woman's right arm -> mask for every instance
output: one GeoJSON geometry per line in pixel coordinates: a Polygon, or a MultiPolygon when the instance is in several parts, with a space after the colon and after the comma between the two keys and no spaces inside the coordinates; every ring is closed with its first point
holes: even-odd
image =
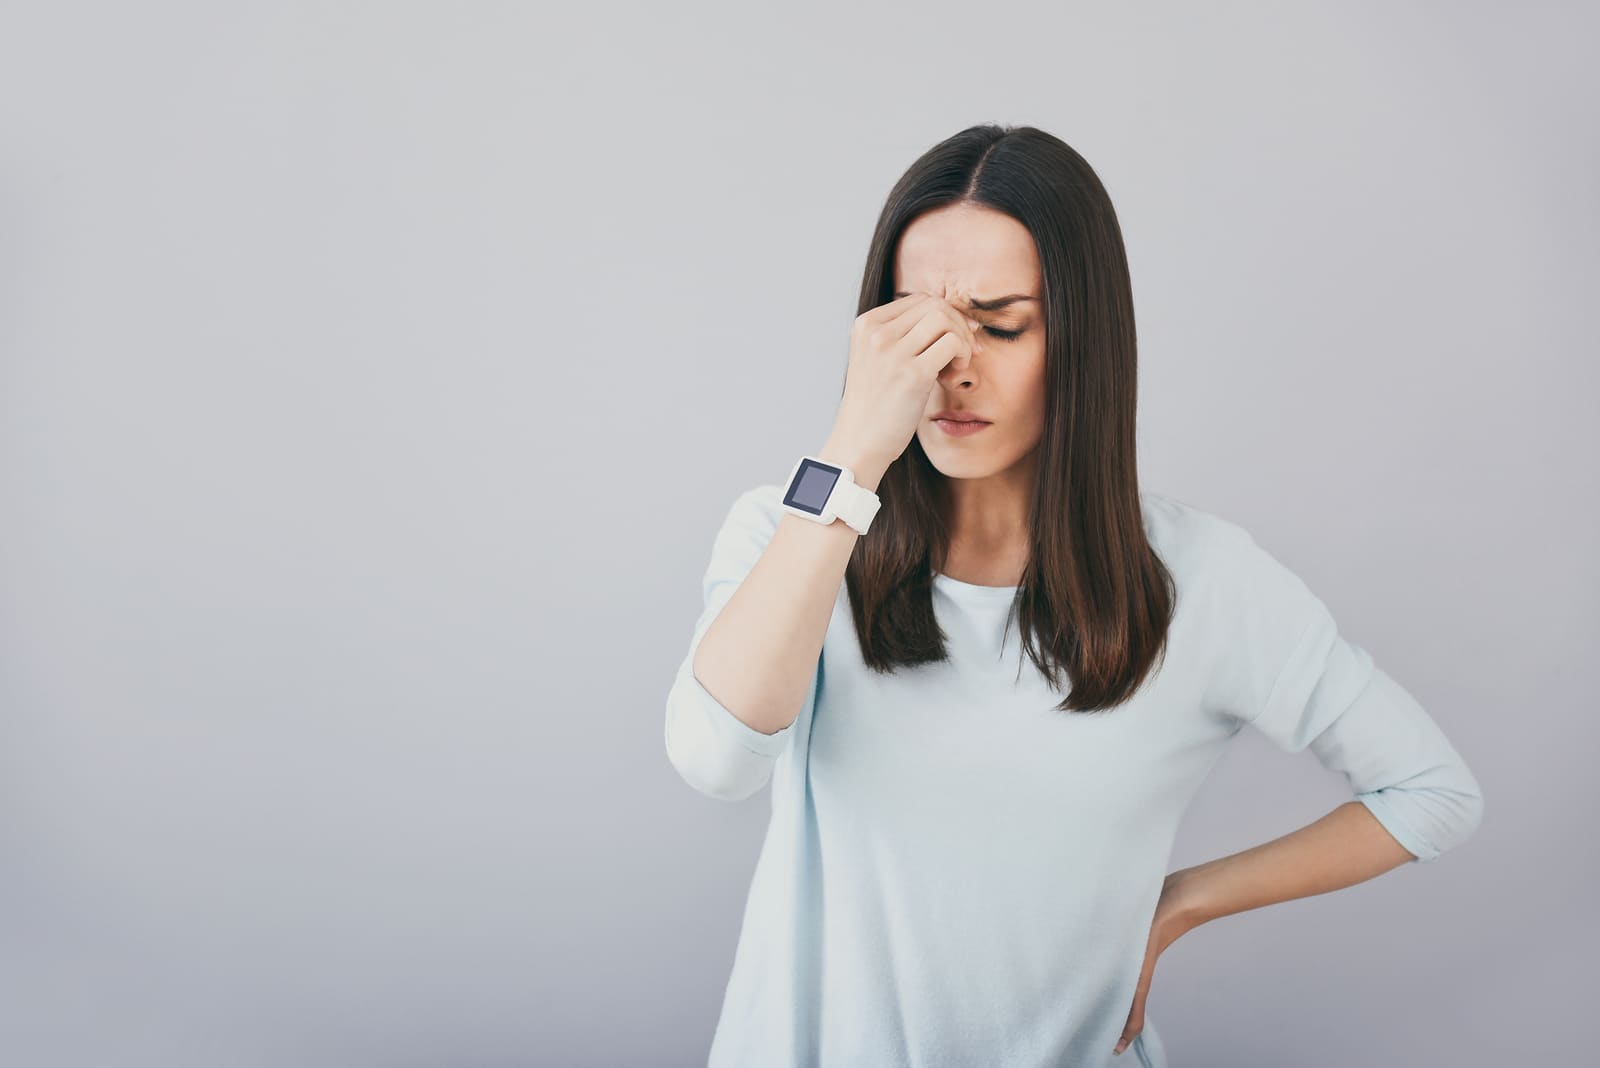
{"type": "MultiPolygon", "coordinates": [[[[859,535],[841,519],[826,526],[789,513],[781,507],[782,487],[766,485],[744,492],[734,504],[717,535],[703,582],[704,607],[666,703],[665,743],[670,762],[693,788],[720,800],[744,800],[767,783],[797,715],[814,700],[820,654],[845,569],[859,535]]],[[[831,441],[816,457],[851,468],[858,483],[875,492],[884,466],[848,447],[831,441]]]]}
{"type": "MultiPolygon", "coordinates": [[[[704,607],[667,701],[665,739],[669,759],[684,779],[701,792],[724,801],[745,799],[765,785],[800,713],[815,697],[822,646],[849,559],[860,534],[840,519],[824,526],[781,508],[782,487],[767,485],[746,492],[736,501],[719,532],[703,582],[704,607]]],[[[943,298],[920,292],[868,310],[853,321],[845,389],[832,431],[817,458],[851,468],[857,483],[875,492],[888,465],[903,452],[914,435],[942,368],[981,350],[976,321],[964,316],[943,298]]]]}

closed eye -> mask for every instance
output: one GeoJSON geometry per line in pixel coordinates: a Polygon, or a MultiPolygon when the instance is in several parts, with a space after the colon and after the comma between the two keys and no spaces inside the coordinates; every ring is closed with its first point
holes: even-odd
{"type": "Polygon", "coordinates": [[[1015,340],[1024,332],[1025,328],[1013,330],[1006,330],[986,325],[984,328],[987,333],[997,338],[1008,341],[1015,340]]]}

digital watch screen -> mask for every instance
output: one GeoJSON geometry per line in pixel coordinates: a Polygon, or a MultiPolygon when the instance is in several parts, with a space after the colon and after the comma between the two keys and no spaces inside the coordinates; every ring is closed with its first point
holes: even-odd
{"type": "Polygon", "coordinates": [[[808,457],[801,460],[799,467],[791,481],[783,503],[820,517],[831,493],[842,475],[841,469],[808,457]]]}

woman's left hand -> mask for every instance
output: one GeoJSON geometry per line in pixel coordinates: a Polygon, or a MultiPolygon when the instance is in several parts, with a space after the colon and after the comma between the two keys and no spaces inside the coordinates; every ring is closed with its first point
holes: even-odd
{"type": "Polygon", "coordinates": [[[1155,964],[1162,952],[1183,934],[1197,926],[1198,922],[1179,888],[1181,872],[1167,874],[1155,912],[1147,944],[1146,953],[1130,1013],[1114,1053],[1121,1054],[1144,1028],[1144,1010],[1155,964]]]}

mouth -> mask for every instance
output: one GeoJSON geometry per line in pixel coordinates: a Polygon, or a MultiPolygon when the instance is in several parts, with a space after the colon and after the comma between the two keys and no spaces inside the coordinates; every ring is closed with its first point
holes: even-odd
{"type": "Polygon", "coordinates": [[[986,421],[973,419],[950,419],[938,417],[933,419],[933,424],[947,435],[958,437],[966,436],[980,432],[992,424],[986,421]]]}
{"type": "Polygon", "coordinates": [[[932,418],[934,422],[965,423],[972,422],[988,425],[990,421],[985,420],[966,410],[944,410],[935,414],[932,418]]]}

